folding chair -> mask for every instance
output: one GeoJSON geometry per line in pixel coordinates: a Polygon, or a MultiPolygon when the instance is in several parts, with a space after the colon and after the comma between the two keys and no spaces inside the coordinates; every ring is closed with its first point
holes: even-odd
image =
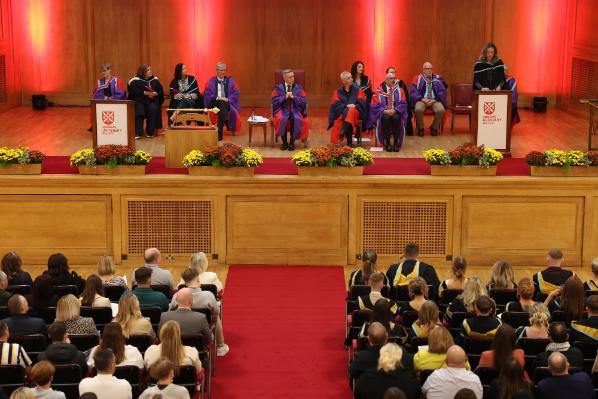
{"type": "Polygon", "coordinates": [[[58,297],[62,297],[66,295],[71,294],[77,297],[79,296],[80,292],[79,293],[79,288],[75,285],[59,285],[55,286],[52,286],[53,293],[57,295],[58,297]]]}
{"type": "Polygon", "coordinates": [[[155,291],[161,292],[166,296],[169,301],[172,299],[172,293],[171,288],[167,285],[151,285],[151,289],[155,291]]]}
{"type": "Polygon", "coordinates": [[[478,337],[464,337],[463,342],[463,348],[468,356],[471,367],[475,369],[480,361],[481,353],[487,350],[490,350],[493,342],[494,338],[478,337]]]}
{"type": "Polygon", "coordinates": [[[55,321],[56,317],[56,307],[47,307],[49,308],[45,308],[37,310],[39,317],[43,319],[48,325],[52,324],[55,321]]]}
{"type": "Polygon", "coordinates": [[[530,322],[529,320],[530,316],[528,312],[503,312],[501,315],[501,319],[503,323],[510,325],[513,329],[517,329],[518,327],[525,326],[529,326],[530,322]]]}
{"type": "Polygon", "coordinates": [[[10,396],[13,391],[25,384],[25,370],[22,366],[18,365],[0,365],[0,388],[2,388],[6,396],[10,396]]]}
{"type": "Polygon", "coordinates": [[[480,366],[475,369],[475,374],[479,377],[481,382],[483,386],[490,386],[490,385],[494,379],[498,378],[498,374],[497,370],[493,367],[480,366]]]}
{"type": "MultiPolygon", "coordinates": [[[[211,310],[206,308],[192,308],[192,312],[193,311],[204,314],[209,324],[210,329],[215,339],[215,333],[216,315],[213,316],[211,310]]],[[[215,375],[216,366],[216,362],[215,343],[210,346],[211,369],[212,375],[215,375]]]]}
{"type": "Polygon", "coordinates": [[[27,285],[11,285],[6,288],[6,291],[10,292],[13,294],[19,294],[24,296],[27,295],[31,294],[31,286],[27,285]]]}
{"type": "Polygon", "coordinates": [[[156,333],[158,332],[157,330],[160,320],[162,312],[160,308],[158,307],[141,307],[140,310],[142,315],[150,319],[150,322],[156,333]]]}
{"type": "Polygon", "coordinates": [[[127,345],[131,345],[137,348],[141,353],[143,355],[147,349],[153,344],[155,340],[150,335],[144,334],[137,334],[135,335],[130,335],[125,341],[127,345]]]}
{"type": "Polygon", "coordinates": [[[103,331],[104,326],[112,321],[112,307],[98,307],[82,306],[80,309],[80,315],[83,317],[91,317],[94,321],[97,327],[101,331],[103,331]]]}
{"type": "Polygon", "coordinates": [[[454,301],[456,297],[460,295],[463,291],[462,289],[445,289],[439,297],[439,304],[446,305],[450,305],[450,303],[454,301]]]}
{"type": "Polygon", "coordinates": [[[55,373],[53,377],[52,386],[53,389],[63,392],[67,399],[77,399],[79,395],[78,387],[83,377],[81,369],[78,364],[55,364],[55,373]]]}
{"type": "Polygon", "coordinates": [[[10,314],[7,307],[5,306],[1,306],[0,309],[0,320],[10,317],[10,314]]]}
{"type": "Polygon", "coordinates": [[[113,286],[104,286],[104,289],[105,295],[110,301],[114,303],[118,303],[121,297],[126,290],[125,287],[119,285],[115,285],[113,286]]]}
{"type": "Polygon", "coordinates": [[[47,344],[46,335],[36,334],[34,335],[12,336],[8,339],[10,343],[19,343],[26,352],[32,362],[34,363],[37,361],[37,357],[39,353],[45,351],[47,344]]]}
{"type": "Polygon", "coordinates": [[[94,347],[99,344],[99,335],[95,334],[69,334],[69,339],[71,343],[75,346],[82,352],[84,352],[94,347]]]}
{"type": "Polygon", "coordinates": [[[593,366],[596,355],[598,351],[598,341],[594,342],[584,341],[576,341],[573,345],[581,350],[583,354],[584,360],[584,370],[590,372],[592,371],[593,366]]]}
{"type": "Polygon", "coordinates": [[[418,319],[419,313],[416,311],[407,311],[399,314],[400,319],[399,321],[402,326],[406,328],[410,328],[414,322],[418,319]]]}
{"type": "Polygon", "coordinates": [[[116,367],[114,374],[115,378],[123,379],[129,382],[132,388],[132,393],[133,398],[137,398],[143,390],[144,386],[142,379],[142,371],[136,366],[131,365],[127,366],[120,366],[116,367]]]}
{"type": "Polygon", "coordinates": [[[418,350],[420,346],[423,346],[428,345],[428,338],[426,337],[413,337],[408,340],[406,347],[409,353],[413,354],[417,353],[418,350]]]}
{"type": "MultiPolygon", "coordinates": [[[[181,340],[182,344],[186,346],[190,346],[196,348],[199,354],[201,362],[207,376],[206,382],[208,391],[208,398],[212,397],[211,396],[211,389],[212,381],[211,383],[212,373],[209,366],[212,364],[210,357],[210,344],[206,343],[202,335],[182,335],[181,340]]],[[[196,375],[195,368],[193,368],[194,375],[196,375]]],[[[179,372],[179,378],[181,375],[179,372]]],[[[174,379],[177,381],[177,378],[174,379]]],[[[203,382],[202,385],[203,388],[203,382]]]]}
{"type": "Polygon", "coordinates": [[[497,306],[505,307],[507,303],[511,302],[515,302],[518,300],[517,295],[517,290],[515,289],[499,288],[501,289],[491,289],[489,293],[491,298],[494,300],[497,306]]]}

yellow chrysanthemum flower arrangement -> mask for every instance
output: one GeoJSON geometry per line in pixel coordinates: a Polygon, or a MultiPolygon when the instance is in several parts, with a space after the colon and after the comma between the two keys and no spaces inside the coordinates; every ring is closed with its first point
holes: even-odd
{"type": "Polygon", "coordinates": [[[96,159],[95,155],[94,150],[90,148],[88,148],[77,151],[71,155],[70,160],[70,166],[92,166],[96,165],[96,159]]]}
{"type": "Polygon", "coordinates": [[[263,164],[263,159],[261,155],[256,151],[250,148],[244,148],[241,155],[242,161],[241,161],[244,166],[249,167],[255,167],[263,164]]]}
{"type": "Polygon", "coordinates": [[[440,149],[429,149],[423,152],[423,156],[426,162],[432,165],[451,165],[451,160],[448,152],[444,150],[440,149]]]}
{"type": "Polygon", "coordinates": [[[480,166],[487,167],[495,165],[503,159],[503,154],[496,150],[496,149],[485,147],[479,161],[480,166]]]}
{"type": "Polygon", "coordinates": [[[555,149],[545,150],[546,162],[546,166],[559,166],[566,167],[570,165],[569,157],[566,151],[559,150],[555,149]]]}
{"type": "Polygon", "coordinates": [[[307,150],[302,150],[293,155],[292,160],[295,165],[300,166],[310,166],[315,165],[315,157],[313,157],[311,151],[307,150]]]}
{"type": "Polygon", "coordinates": [[[198,150],[192,150],[186,155],[184,157],[182,161],[183,165],[187,167],[197,166],[201,166],[204,165],[205,159],[205,157],[202,151],[198,150]]]}

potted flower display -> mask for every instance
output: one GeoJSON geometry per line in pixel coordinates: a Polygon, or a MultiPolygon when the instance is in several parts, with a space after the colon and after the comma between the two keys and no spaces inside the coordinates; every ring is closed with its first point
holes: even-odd
{"type": "Polygon", "coordinates": [[[42,161],[45,155],[39,151],[31,150],[27,148],[10,148],[2,147],[0,150],[0,174],[4,175],[11,174],[24,174],[28,175],[37,174],[41,174],[42,161]]]}
{"type": "Polygon", "coordinates": [[[182,161],[183,165],[187,167],[190,175],[209,176],[253,176],[255,168],[263,163],[262,156],[256,151],[250,148],[244,148],[231,143],[226,143],[221,146],[210,147],[206,148],[203,152],[199,150],[194,150],[185,155],[182,161]]]}
{"type": "Polygon", "coordinates": [[[438,149],[429,149],[423,152],[423,157],[431,166],[431,175],[476,175],[489,176],[496,175],[497,163],[503,159],[503,155],[498,151],[492,148],[468,144],[464,144],[450,151],[438,149]]]}
{"type": "Polygon", "coordinates": [[[293,163],[298,166],[298,174],[301,176],[362,175],[364,167],[373,163],[373,158],[370,152],[360,147],[352,148],[347,146],[331,145],[327,145],[308,150],[302,150],[295,154],[292,158],[293,163]]]}
{"type": "Polygon", "coordinates": [[[575,176],[579,177],[588,176],[598,176],[598,152],[592,151],[584,152],[576,150],[566,151],[555,149],[541,151],[533,151],[527,154],[525,158],[530,168],[530,174],[533,176],[575,176]]]}
{"type": "Polygon", "coordinates": [[[99,146],[94,149],[81,149],[70,156],[70,165],[78,167],[79,174],[90,175],[140,175],[145,174],[145,166],[151,161],[152,157],[149,153],[139,150],[136,151],[130,147],[119,145],[105,145],[99,146]]]}

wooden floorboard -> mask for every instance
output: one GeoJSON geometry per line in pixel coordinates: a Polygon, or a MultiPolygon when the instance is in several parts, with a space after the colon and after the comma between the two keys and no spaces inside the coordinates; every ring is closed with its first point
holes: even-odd
{"type": "MultiPolygon", "coordinates": [[[[35,111],[28,107],[22,106],[0,113],[0,146],[24,146],[40,150],[49,155],[69,155],[82,148],[91,146],[91,135],[88,131],[90,110],[86,107],[63,107],[49,108],[44,111],[35,111]]],[[[512,156],[523,157],[529,151],[553,148],[586,150],[587,146],[587,119],[554,109],[549,109],[547,113],[536,113],[520,109],[522,122],[514,127],[512,134],[512,156]]],[[[445,132],[441,136],[431,137],[427,131],[425,137],[407,137],[401,153],[376,152],[374,157],[420,157],[423,150],[430,148],[451,149],[473,139],[468,132],[468,118],[461,116],[456,118],[456,134],[450,134],[450,115],[448,115],[445,132]]],[[[327,125],[327,108],[310,109],[310,118],[312,122],[312,131],[309,142],[310,147],[329,143],[329,133],[326,129],[327,125]]],[[[262,129],[254,129],[253,145],[266,157],[290,157],[290,153],[269,145],[264,147],[262,129]]],[[[164,137],[160,135],[153,139],[144,139],[137,141],[137,148],[148,151],[155,156],[164,156],[164,137]]],[[[233,136],[227,133],[224,140],[245,146],[249,143],[247,126],[245,123],[240,132],[233,136]]],[[[242,115],[245,121],[251,112],[267,116],[268,109],[244,109],[242,115]]],[[[426,127],[431,123],[431,117],[426,116],[426,127]]],[[[370,144],[364,142],[364,147],[368,148],[370,144]]],[[[298,145],[297,150],[301,149],[303,145],[298,145]]]]}

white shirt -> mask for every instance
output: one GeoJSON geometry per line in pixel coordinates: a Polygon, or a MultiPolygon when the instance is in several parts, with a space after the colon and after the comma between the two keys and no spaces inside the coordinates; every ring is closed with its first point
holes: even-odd
{"type": "MultiPolygon", "coordinates": [[[[135,347],[131,345],[125,345],[125,359],[120,363],[115,366],[136,366],[142,370],[145,366],[143,358],[139,350],[135,347]]],[[[94,368],[94,360],[93,358],[98,346],[95,346],[90,352],[87,363],[89,367],[94,368]]]]}
{"type": "Polygon", "coordinates": [[[422,387],[422,391],[425,395],[427,399],[442,399],[453,398],[458,391],[463,388],[470,388],[475,394],[477,399],[482,399],[483,395],[483,389],[479,377],[474,373],[463,368],[454,368],[450,367],[436,370],[430,375],[422,387]]]}
{"type": "Polygon", "coordinates": [[[161,390],[157,386],[153,386],[149,387],[140,395],[139,399],[150,399],[154,397],[154,395],[159,394],[168,399],[190,399],[189,391],[184,387],[173,384],[170,384],[161,390]]]}
{"type": "Polygon", "coordinates": [[[227,96],[225,94],[224,91],[224,80],[222,79],[217,78],[217,82],[218,92],[217,97],[223,98],[227,96]]]}
{"type": "Polygon", "coordinates": [[[91,378],[84,378],[79,385],[79,395],[88,392],[95,393],[98,399],[132,399],[132,388],[128,381],[114,377],[113,375],[99,374],[95,377],[91,378]]]}
{"type": "MultiPolygon", "coordinates": [[[[206,272],[200,273],[199,276],[201,284],[212,284],[216,285],[217,291],[221,291],[223,288],[223,286],[218,277],[216,273],[207,271],[206,272]]],[[[184,280],[180,279],[179,285],[184,285],[184,280]]]]}

